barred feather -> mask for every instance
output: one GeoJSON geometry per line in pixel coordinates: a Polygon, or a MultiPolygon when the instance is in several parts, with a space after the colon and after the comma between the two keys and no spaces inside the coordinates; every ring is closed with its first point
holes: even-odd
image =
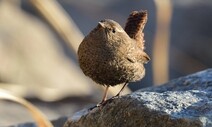
{"type": "Polygon", "coordinates": [[[147,11],[134,11],[129,15],[125,28],[126,33],[128,34],[130,38],[135,39],[137,43],[137,46],[141,48],[143,50],[145,49],[144,42],[145,42],[144,37],[144,35],[143,30],[147,21],[147,11]]]}

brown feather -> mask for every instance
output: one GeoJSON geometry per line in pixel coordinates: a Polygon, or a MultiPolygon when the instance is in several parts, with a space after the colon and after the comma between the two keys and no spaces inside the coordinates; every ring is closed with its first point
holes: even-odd
{"type": "Polygon", "coordinates": [[[126,33],[130,36],[129,37],[136,40],[137,46],[143,50],[145,49],[144,42],[145,42],[144,37],[144,35],[143,30],[147,21],[147,11],[134,11],[129,15],[125,28],[126,33]]]}

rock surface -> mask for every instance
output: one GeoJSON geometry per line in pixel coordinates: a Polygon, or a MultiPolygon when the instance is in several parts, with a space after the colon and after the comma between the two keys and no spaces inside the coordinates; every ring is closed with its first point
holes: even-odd
{"type": "Polygon", "coordinates": [[[77,113],[72,117],[65,123],[64,127],[139,127],[203,127],[212,127],[212,68],[204,71],[200,72],[184,77],[174,80],[170,81],[170,82],[159,87],[152,87],[140,90],[128,95],[116,98],[107,103],[104,107],[100,108],[95,108],[91,110],[85,109],[77,113]]]}

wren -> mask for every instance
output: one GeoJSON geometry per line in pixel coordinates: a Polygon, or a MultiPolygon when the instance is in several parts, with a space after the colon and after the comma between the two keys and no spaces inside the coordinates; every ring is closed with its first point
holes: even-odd
{"type": "Polygon", "coordinates": [[[83,40],[80,45],[78,49],[78,58],[80,67],[85,75],[89,77],[98,84],[106,86],[106,90],[101,103],[100,104],[105,102],[107,97],[107,92],[109,87],[112,86],[123,84],[123,86],[119,93],[115,96],[119,96],[123,89],[129,82],[133,82],[141,80],[145,75],[145,69],[144,64],[148,62],[150,58],[144,51],[144,35],[143,30],[145,25],[147,21],[147,11],[135,11],[130,14],[126,24],[125,29],[124,29],[116,22],[110,19],[101,20],[98,24],[83,40]]]}

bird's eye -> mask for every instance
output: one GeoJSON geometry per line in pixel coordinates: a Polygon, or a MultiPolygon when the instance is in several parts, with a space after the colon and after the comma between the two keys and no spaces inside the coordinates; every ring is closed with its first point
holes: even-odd
{"type": "Polygon", "coordinates": [[[112,32],[115,33],[117,31],[114,29],[112,29],[112,32]]]}

